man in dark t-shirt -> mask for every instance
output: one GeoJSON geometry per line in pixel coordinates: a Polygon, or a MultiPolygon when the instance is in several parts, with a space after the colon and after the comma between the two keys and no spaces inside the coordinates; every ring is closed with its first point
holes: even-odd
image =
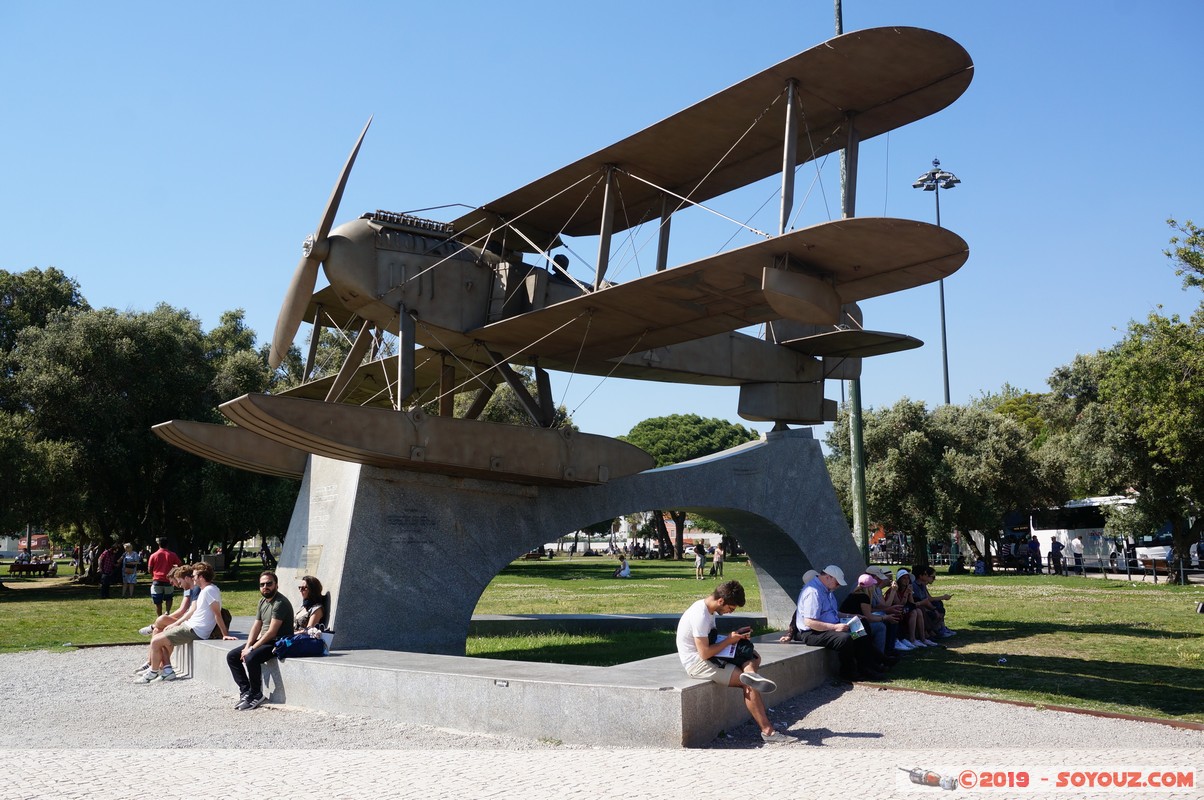
{"type": "Polygon", "coordinates": [[[257,611],[257,615],[244,646],[232,649],[228,654],[227,662],[235,682],[240,690],[240,698],[234,709],[241,710],[256,709],[265,703],[267,699],[263,696],[262,665],[275,657],[273,652],[276,638],[292,634],[294,612],[290,602],[278,590],[278,578],[273,571],[265,571],[260,574],[259,585],[261,596],[257,611]]]}

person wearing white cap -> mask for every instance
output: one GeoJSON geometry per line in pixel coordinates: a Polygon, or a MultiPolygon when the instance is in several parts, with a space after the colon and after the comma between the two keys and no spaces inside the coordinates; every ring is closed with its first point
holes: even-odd
{"type": "Polygon", "coordinates": [[[881,679],[886,676],[873,666],[876,660],[872,643],[868,636],[852,637],[848,623],[842,623],[834,593],[836,588],[847,585],[843,569],[833,564],[826,567],[814,578],[806,583],[799,596],[795,617],[797,627],[793,626],[790,639],[812,646],[824,647],[836,651],[841,663],[841,676],[847,680],[881,679]]]}

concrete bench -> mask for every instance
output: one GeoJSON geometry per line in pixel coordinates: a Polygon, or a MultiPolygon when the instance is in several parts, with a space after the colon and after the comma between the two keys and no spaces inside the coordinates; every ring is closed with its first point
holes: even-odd
{"type": "MultiPolygon", "coordinates": [[[[333,713],[357,714],[386,720],[476,732],[595,745],[622,743],[626,746],[661,747],[701,746],[713,740],[721,730],[736,727],[750,720],[740,690],[688,678],[675,653],[609,667],[511,661],[378,650],[333,651],[327,657],[290,659],[265,665],[265,693],[270,701],[333,713]]],[[[778,692],[765,696],[769,705],[815,688],[836,672],[836,657],[829,651],[802,645],[759,641],[756,646],[763,658],[761,673],[778,683],[778,692]]],[[[234,686],[224,659],[233,642],[207,641],[193,643],[193,677],[234,694],[234,686]]],[[[235,630],[245,630],[251,620],[235,620],[235,630]]]]}

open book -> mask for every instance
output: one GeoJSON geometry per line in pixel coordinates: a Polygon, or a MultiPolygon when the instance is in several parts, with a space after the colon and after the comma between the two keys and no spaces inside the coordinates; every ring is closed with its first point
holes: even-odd
{"type": "Polygon", "coordinates": [[[858,638],[866,635],[866,631],[862,622],[859,617],[854,616],[850,617],[840,618],[840,622],[849,626],[849,632],[852,638],[858,638]]]}
{"type": "MultiPolygon", "coordinates": [[[[736,642],[733,642],[717,653],[712,657],[721,658],[732,658],[735,656],[736,642]]],[[[716,638],[716,643],[718,643],[726,640],[730,637],[724,636],[716,638]]]]}

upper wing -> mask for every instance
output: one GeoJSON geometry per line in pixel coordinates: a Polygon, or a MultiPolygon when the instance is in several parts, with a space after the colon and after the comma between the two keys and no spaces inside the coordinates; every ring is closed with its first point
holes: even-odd
{"type": "Polygon", "coordinates": [[[848,303],[917,286],[945,277],[960,268],[968,258],[967,244],[953,232],[927,223],[889,218],[850,218],[813,226],[561,302],[552,306],[487,325],[464,335],[502,351],[506,357],[529,355],[566,359],[608,359],[742,328],[780,318],[762,289],[763,271],[788,257],[791,273],[808,275],[834,288],[839,303],[848,303]]]}
{"type": "MultiPolygon", "coordinates": [[[[850,120],[863,140],[935,113],[959,98],[971,81],[974,66],[966,50],[946,36],[918,28],[896,27],[865,30],[842,35],[782,62],[632,136],[460,217],[451,224],[460,235],[473,239],[506,222],[514,221],[548,246],[556,234],[591,235],[599,233],[603,193],[589,177],[612,165],[700,203],[781,171],[786,104],[780,96],[789,78],[797,80],[801,118],[796,144],[797,159],[806,161],[845,147],[850,120]]],[[[662,190],[628,178],[620,183],[624,212],[615,216],[613,229],[618,231],[661,215],[662,190]]],[[[515,249],[529,249],[525,242],[506,242],[515,249]]]]}

